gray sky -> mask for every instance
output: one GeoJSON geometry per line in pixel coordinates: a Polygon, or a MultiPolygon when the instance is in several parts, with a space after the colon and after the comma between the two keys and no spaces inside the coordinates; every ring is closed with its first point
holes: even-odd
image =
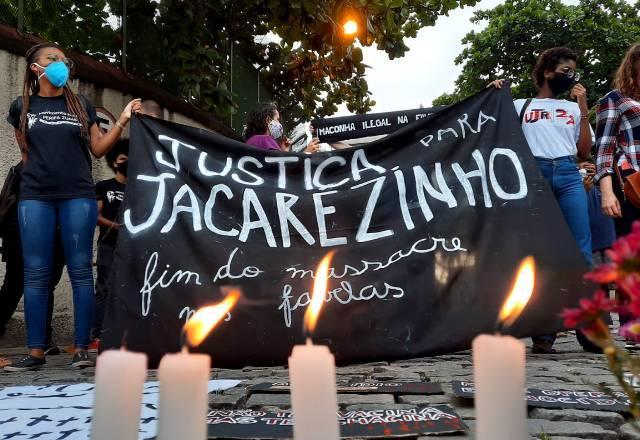
{"type": "MultiPolygon", "coordinates": [[[[461,41],[468,31],[482,29],[469,21],[475,10],[492,8],[501,3],[501,0],[482,0],[473,8],[456,9],[447,16],[440,17],[434,26],[421,29],[417,37],[406,41],[409,50],[404,57],[390,61],[385,52],[377,50],[374,46],[363,48],[365,64],[372,66],[367,71],[367,81],[376,103],[373,112],[382,112],[418,108],[422,103],[425,107],[430,105],[432,100],[443,93],[453,91],[455,81],[462,68],[454,64],[454,59],[462,50],[461,41]]],[[[350,113],[345,107],[341,107],[337,115],[346,115],[350,113]]]]}
{"type": "MultiPolygon", "coordinates": [[[[403,58],[389,60],[387,54],[372,47],[363,48],[365,63],[372,67],[367,70],[367,80],[374,99],[377,103],[371,112],[382,112],[418,108],[421,104],[426,107],[431,105],[432,100],[443,93],[453,91],[455,80],[461,71],[461,66],[454,64],[454,59],[462,50],[461,40],[469,31],[482,29],[486,24],[474,25],[469,21],[475,11],[479,9],[491,9],[504,1],[501,0],[482,0],[474,7],[453,10],[449,16],[440,17],[434,26],[422,29],[416,38],[405,42],[410,49],[403,58]]],[[[344,105],[335,116],[342,116],[350,114],[344,105]]],[[[565,3],[575,4],[577,0],[566,0],[565,3]]]]}

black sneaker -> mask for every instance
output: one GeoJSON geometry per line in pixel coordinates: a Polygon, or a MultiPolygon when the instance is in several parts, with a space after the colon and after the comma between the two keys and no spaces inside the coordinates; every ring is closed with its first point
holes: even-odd
{"type": "Polygon", "coordinates": [[[46,347],[44,351],[45,356],[55,355],[59,355],[61,352],[60,348],[54,343],[52,343],[46,347]]]}
{"type": "Polygon", "coordinates": [[[39,369],[42,365],[46,364],[45,358],[38,358],[28,355],[18,362],[14,364],[4,367],[5,371],[16,372],[27,371],[39,369]]]}
{"type": "Polygon", "coordinates": [[[79,351],[73,355],[71,364],[73,367],[80,368],[92,367],[95,364],[90,359],[87,351],[79,351]]]}
{"type": "Polygon", "coordinates": [[[557,351],[550,346],[546,345],[533,344],[531,348],[531,353],[534,354],[555,354],[556,352],[557,351]]]}

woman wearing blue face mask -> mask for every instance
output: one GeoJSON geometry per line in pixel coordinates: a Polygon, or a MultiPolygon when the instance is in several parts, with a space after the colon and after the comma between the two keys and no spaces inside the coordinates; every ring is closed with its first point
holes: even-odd
{"type": "Polygon", "coordinates": [[[140,109],[140,100],[133,100],[126,106],[112,130],[105,134],[97,127],[95,107],[85,98],[74,94],[67,83],[73,64],[58,46],[46,43],[32,47],[25,55],[27,63],[22,96],[12,103],[7,120],[13,125],[24,163],[20,190],[19,217],[24,259],[24,297],[29,355],[19,362],[5,369],[16,371],[35,369],[45,364],[44,354],[47,305],[47,288],[51,270],[54,239],[56,228],[60,228],[68,271],[73,290],[75,347],[72,363],[75,367],[91,366],[87,352],[94,305],[94,288],[92,266],[92,240],[97,218],[95,192],[91,171],[90,153],[99,158],[109,151],[119,138],[132,113],[140,109]]]}

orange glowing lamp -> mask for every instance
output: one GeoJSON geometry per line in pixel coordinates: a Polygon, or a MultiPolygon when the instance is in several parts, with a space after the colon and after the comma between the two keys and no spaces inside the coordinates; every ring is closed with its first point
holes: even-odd
{"type": "Polygon", "coordinates": [[[345,36],[354,36],[357,34],[358,30],[358,24],[356,20],[352,18],[349,18],[344,22],[342,26],[343,32],[345,36]]]}

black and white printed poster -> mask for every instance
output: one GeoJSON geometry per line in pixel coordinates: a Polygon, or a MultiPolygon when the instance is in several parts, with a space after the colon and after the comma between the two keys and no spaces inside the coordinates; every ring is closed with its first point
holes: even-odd
{"type": "Polygon", "coordinates": [[[509,88],[486,90],[458,104],[432,114],[364,147],[310,155],[261,150],[204,130],[141,116],[132,120],[129,174],[101,349],[119,347],[124,340],[129,349],[146,352],[153,366],[165,352],[179,351],[181,327],[197,308],[221,301],[223,286],[240,286],[244,297],[198,349],[211,354],[214,367],[285,364],[294,344],[304,343],[302,321],[317,264],[329,252],[335,250],[325,302],[314,337],[315,342],[328,345],[339,363],[397,359],[445,353],[468,348],[473,337],[482,332],[494,332],[498,312],[512,286],[518,265],[525,256],[532,255],[537,263],[535,290],[528,306],[508,333],[520,336],[548,333],[563,327],[558,313],[592,291],[582,279],[586,266],[548,186],[540,174],[519,125],[509,88]]]}
{"type": "Polygon", "coordinates": [[[424,108],[392,112],[378,113],[373,113],[358,115],[317,119],[311,123],[316,130],[316,134],[322,142],[330,142],[361,138],[389,134],[413,122],[430,116],[436,112],[445,108],[445,106],[436,106],[438,107],[424,108]]]}
{"type": "MultiPolygon", "coordinates": [[[[461,432],[469,429],[455,411],[449,405],[438,405],[433,407],[406,409],[357,410],[338,412],[338,422],[340,426],[340,438],[391,438],[414,437],[421,434],[432,435],[461,432]]],[[[207,415],[208,439],[291,439],[293,435],[293,416],[291,411],[270,412],[255,410],[212,410],[207,415]]]]}
{"type": "MultiPolygon", "coordinates": [[[[400,381],[398,382],[337,382],[336,387],[337,393],[350,394],[390,394],[403,395],[410,394],[419,395],[444,394],[441,384],[436,382],[426,382],[400,381]]],[[[250,392],[255,393],[290,393],[290,386],[288,382],[264,382],[249,387],[250,392]]]]}
{"type": "MultiPolygon", "coordinates": [[[[527,405],[531,407],[573,409],[621,412],[629,412],[630,404],[630,398],[622,391],[612,391],[608,392],[593,390],[577,391],[579,390],[543,389],[545,390],[528,388],[526,397],[527,405]]],[[[452,390],[454,395],[461,398],[469,399],[473,399],[475,395],[475,385],[473,382],[457,381],[452,381],[452,390]]]]}

